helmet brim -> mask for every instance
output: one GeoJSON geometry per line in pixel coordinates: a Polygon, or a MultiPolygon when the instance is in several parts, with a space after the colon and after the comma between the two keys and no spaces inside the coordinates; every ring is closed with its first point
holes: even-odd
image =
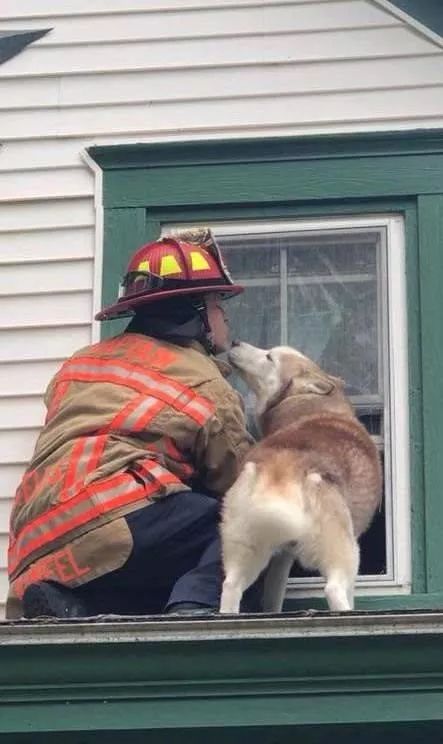
{"type": "Polygon", "coordinates": [[[216,293],[224,294],[226,298],[235,296],[241,294],[244,290],[243,286],[230,284],[228,285],[214,285],[173,289],[130,298],[122,298],[114,304],[104,308],[95,315],[95,320],[100,321],[110,320],[129,317],[133,315],[136,309],[154,302],[162,302],[167,299],[179,296],[216,293]]]}

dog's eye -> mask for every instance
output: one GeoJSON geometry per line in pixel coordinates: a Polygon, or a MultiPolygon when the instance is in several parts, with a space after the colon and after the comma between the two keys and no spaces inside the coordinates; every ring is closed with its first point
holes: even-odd
{"type": "Polygon", "coordinates": [[[266,359],[272,362],[273,361],[272,357],[271,352],[268,352],[266,355],[266,359]]]}

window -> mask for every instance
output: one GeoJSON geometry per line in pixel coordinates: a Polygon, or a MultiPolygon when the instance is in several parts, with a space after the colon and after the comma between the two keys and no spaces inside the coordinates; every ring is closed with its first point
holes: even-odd
{"type": "MultiPolygon", "coordinates": [[[[263,348],[281,344],[294,346],[312,358],[330,373],[342,377],[357,413],[379,448],[384,466],[385,488],[382,510],[377,514],[369,531],[362,537],[359,589],[369,593],[382,585],[387,591],[406,592],[410,590],[409,505],[408,463],[404,456],[408,442],[407,381],[403,222],[401,217],[391,217],[282,222],[256,222],[212,225],[234,279],[246,287],[245,293],[230,301],[230,315],[233,335],[263,348]]],[[[295,590],[298,596],[316,594],[321,586],[318,577],[310,575],[295,564],[288,591],[295,590]]],[[[254,430],[254,397],[239,377],[232,380],[244,397],[250,429],[254,430]]]]}
{"type": "MultiPolygon", "coordinates": [[[[378,521],[380,545],[374,552],[375,538],[372,533],[364,557],[356,607],[363,609],[442,607],[443,593],[441,466],[441,444],[443,440],[443,399],[440,382],[443,375],[442,300],[443,252],[443,130],[421,132],[398,132],[349,135],[134,144],[90,147],[88,153],[101,167],[104,223],[103,276],[96,275],[95,308],[112,301],[129,255],[142,243],[154,239],[171,226],[206,224],[214,226],[232,261],[241,262],[233,270],[250,284],[240,306],[242,323],[249,312],[250,338],[262,343],[284,340],[300,345],[346,378],[360,414],[385,455],[386,515],[378,521]],[[383,565],[370,565],[374,554],[383,565]],[[351,343],[350,327],[355,331],[356,344],[351,343]]],[[[96,338],[118,332],[119,320],[93,327],[96,338]]],[[[312,580],[303,576],[295,597],[315,586],[312,580]]],[[[97,267],[101,261],[101,240],[97,247],[97,267]]],[[[293,600],[287,606],[296,609],[304,605],[293,600]]]]}

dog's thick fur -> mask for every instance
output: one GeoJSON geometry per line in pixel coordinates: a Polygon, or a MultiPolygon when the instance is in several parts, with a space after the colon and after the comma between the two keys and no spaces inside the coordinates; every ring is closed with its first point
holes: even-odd
{"type": "Polygon", "coordinates": [[[231,349],[230,360],[257,395],[257,418],[264,437],[250,452],[237,480],[225,497],[221,529],[225,575],[220,609],[221,613],[238,613],[242,595],[271,561],[266,578],[264,611],[281,611],[289,571],[295,558],[306,568],[318,570],[326,579],[325,595],[331,610],[345,611],[353,608],[354,586],[359,564],[358,537],[367,529],[380,502],[382,483],[380,461],[376,448],[363,426],[358,422],[344,393],[342,381],[327,374],[305,356],[288,347],[279,347],[266,351],[241,342],[231,349]]]}

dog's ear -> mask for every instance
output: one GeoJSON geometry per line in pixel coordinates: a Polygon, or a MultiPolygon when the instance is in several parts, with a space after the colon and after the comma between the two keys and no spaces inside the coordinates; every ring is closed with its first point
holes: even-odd
{"type": "Polygon", "coordinates": [[[318,395],[328,395],[335,389],[338,387],[343,387],[343,381],[339,378],[324,374],[324,375],[314,372],[309,372],[304,379],[299,383],[306,393],[312,393],[318,395]]]}
{"type": "Polygon", "coordinates": [[[305,394],[328,395],[335,389],[343,389],[344,385],[344,381],[339,378],[329,374],[321,369],[316,363],[301,355],[286,354],[281,356],[280,367],[280,372],[284,390],[287,396],[290,386],[295,394],[305,394]]]}
{"type": "Polygon", "coordinates": [[[312,375],[304,381],[304,385],[306,392],[307,392],[319,395],[327,395],[333,390],[334,386],[332,382],[328,378],[324,378],[318,375],[312,375]]]}

